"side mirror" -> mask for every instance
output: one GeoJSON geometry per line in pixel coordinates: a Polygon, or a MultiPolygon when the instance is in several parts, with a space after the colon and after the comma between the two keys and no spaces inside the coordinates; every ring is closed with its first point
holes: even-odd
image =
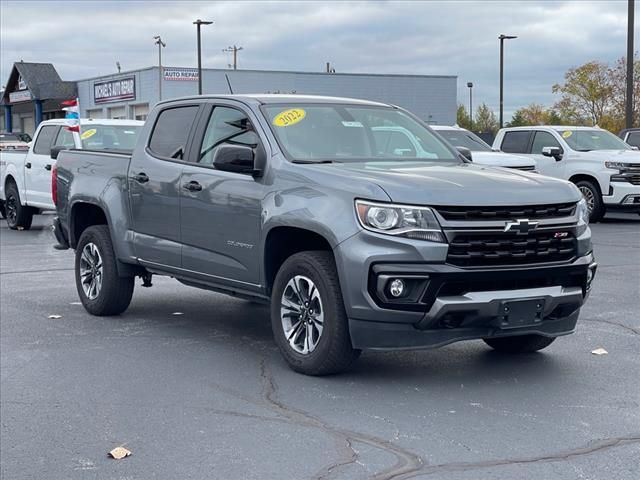
{"type": "Polygon", "coordinates": [[[470,149],[460,146],[456,146],[457,151],[461,154],[468,160],[471,162],[473,161],[472,158],[472,154],[470,150],[470,149]]]}
{"type": "Polygon", "coordinates": [[[563,153],[561,148],[559,147],[543,147],[541,152],[543,156],[556,158],[554,160],[558,161],[562,160],[562,157],[563,153]]]}
{"type": "Polygon", "coordinates": [[[257,152],[251,147],[245,145],[231,144],[223,144],[218,146],[214,154],[213,164],[215,168],[224,171],[248,174],[258,177],[262,175],[264,167],[261,153],[264,152],[261,147],[256,148],[261,152],[257,152]]]}
{"type": "Polygon", "coordinates": [[[60,152],[67,149],[67,147],[61,146],[55,146],[57,147],[52,147],[50,151],[50,155],[51,159],[56,160],[57,160],[58,157],[60,152]]]}

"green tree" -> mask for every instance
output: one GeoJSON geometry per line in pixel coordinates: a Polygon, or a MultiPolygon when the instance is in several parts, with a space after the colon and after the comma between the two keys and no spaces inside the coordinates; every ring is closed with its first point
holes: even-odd
{"type": "Polygon", "coordinates": [[[474,121],[474,131],[481,133],[490,133],[494,134],[498,131],[499,125],[495,113],[484,103],[477,108],[474,121]]]}
{"type": "Polygon", "coordinates": [[[471,129],[469,113],[463,104],[459,104],[457,110],[457,118],[456,122],[458,126],[467,129],[471,129]]]}
{"type": "Polygon", "coordinates": [[[564,123],[562,118],[559,112],[552,108],[548,108],[539,104],[532,103],[528,106],[517,109],[512,116],[511,120],[507,125],[511,127],[519,126],[540,125],[558,125],[564,123]]]}
{"type": "Polygon", "coordinates": [[[572,68],[565,74],[565,80],[563,84],[555,84],[552,88],[553,93],[558,93],[562,95],[562,99],[554,107],[564,116],[583,119],[588,119],[594,124],[598,124],[605,115],[609,114],[614,102],[613,99],[615,90],[607,63],[592,61],[578,67],[572,68]]]}

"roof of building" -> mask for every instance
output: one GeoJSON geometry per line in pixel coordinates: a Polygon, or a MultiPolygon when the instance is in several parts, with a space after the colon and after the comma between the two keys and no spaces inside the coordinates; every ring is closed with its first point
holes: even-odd
{"type": "Polygon", "coordinates": [[[66,99],[75,97],[77,94],[77,88],[75,82],[71,82],[63,81],[52,64],[48,63],[21,62],[15,62],[8,79],[5,90],[2,96],[2,103],[9,103],[8,97],[10,93],[18,89],[13,86],[17,85],[19,76],[25,83],[27,88],[34,98],[42,100],[53,99],[66,99]]]}

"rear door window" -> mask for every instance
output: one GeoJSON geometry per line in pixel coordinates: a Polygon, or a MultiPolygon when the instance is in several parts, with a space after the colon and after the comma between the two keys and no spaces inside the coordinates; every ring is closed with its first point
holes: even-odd
{"type": "Polygon", "coordinates": [[[505,133],[502,143],[501,148],[502,152],[513,153],[522,153],[520,154],[528,153],[529,140],[531,132],[529,131],[510,131],[505,133]]]}
{"type": "Polygon", "coordinates": [[[532,146],[531,153],[534,154],[541,155],[543,147],[554,147],[561,148],[561,146],[557,139],[551,134],[547,132],[541,131],[536,131],[534,139],[532,146]]]}
{"type": "Polygon", "coordinates": [[[157,156],[169,159],[184,160],[186,154],[187,144],[190,132],[196,118],[199,107],[195,105],[189,106],[169,108],[161,111],[156,121],[149,143],[149,149],[157,156]]]}
{"type": "Polygon", "coordinates": [[[33,154],[44,155],[50,155],[51,151],[51,148],[60,126],[56,125],[46,125],[41,128],[36,140],[33,150],[33,154]]]}

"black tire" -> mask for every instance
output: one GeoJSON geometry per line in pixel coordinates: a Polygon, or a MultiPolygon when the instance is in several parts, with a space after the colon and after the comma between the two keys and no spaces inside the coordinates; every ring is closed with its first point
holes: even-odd
{"type": "Polygon", "coordinates": [[[6,217],[6,212],[5,205],[4,201],[0,201],[0,218],[5,219],[6,217]]]}
{"type": "Polygon", "coordinates": [[[10,229],[15,230],[19,229],[28,230],[31,228],[33,218],[34,210],[29,207],[21,205],[20,198],[17,187],[12,181],[7,186],[6,190],[5,211],[7,223],[10,229]]]}
{"type": "Polygon", "coordinates": [[[343,372],[358,358],[360,351],[353,348],[350,341],[349,328],[335,263],[331,252],[323,251],[308,251],[295,254],[286,260],[277,273],[272,291],[271,312],[272,329],[277,346],[290,367],[297,372],[309,375],[327,375],[343,372]],[[314,350],[305,354],[297,352],[290,344],[285,334],[281,316],[281,301],[288,283],[297,275],[305,276],[314,283],[321,299],[322,311],[324,317],[322,333],[314,350]]]}
{"type": "Polygon", "coordinates": [[[86,310],[93,315],[102,316],[119,315],[127,309],[131,301],[134,288],[134,277],[118,277],[117,265],[108,226],[104,225],[94,225],[84,230],[78,243],[75,254],[75,271],[77,291],[81,301],[86,310]],[[90,244],[94,244],[102,260],[102,272],[101,285],[95,298],[90,298],[84,290],[81,278],[81,258],[85,247],[90,244]]]}
{"type": "Polygon", "coordinates": [[[605,208],[600,190],[596,184],[588,180],[580,180],[574,183],[581,191],[589,206],[590,214],[589,222],[595,223],[601,220],[605,213],[605,208]]]}
{"type": "Polygon", "coordinates": [[[549,346],[557,337],[547,337],[533,334],[531,335],[527,335],[493,338],[488,338],[484,339],[485,343],[494,349],[501,352],[516,354],[523,353],[529,353],[541,350],[549,346]]]}

